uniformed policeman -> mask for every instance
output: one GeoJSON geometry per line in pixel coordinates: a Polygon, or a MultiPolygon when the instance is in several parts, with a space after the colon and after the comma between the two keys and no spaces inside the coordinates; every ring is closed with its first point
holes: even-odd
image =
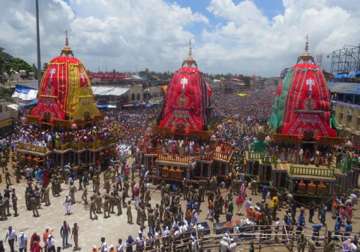
{"type": "Polygon", "coordinates": [[[85,205],[89,204],[88,203],[87,194],[87,188],[85,185],[81,198],[85,205]]]}
{"type": "Polygon", "coordinates": [[[133,224],[132,221],[132,216],[131,205],[131,201],[128,201],[127,206],[127,216],[128,222],[129,224],[133,224]]]}
{"type": "Polygon", "coordinates": [[[92,218],[97,219],[96,208],[96,195],[94,195],[90,197],[90,218],[91,220],[94,219],[92,218]],[[94,214],[94,217],[93,216],[94,214]]]}
{"type": "Polygon", "coordinates": [[[47,186],[44,191],[44,198],[45,206],[50,206],[51,202],[50,204],[50,188],[51,187],[47,186]]]}

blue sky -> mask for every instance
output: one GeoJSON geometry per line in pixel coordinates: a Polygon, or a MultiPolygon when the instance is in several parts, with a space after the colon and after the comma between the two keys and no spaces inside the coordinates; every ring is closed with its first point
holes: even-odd
{"type": "MultiPolygon", "coordinates": [[[[255,74],[270,76],[278,75],[282,69],[295,63],[298,56],[303,51],[306,33],[310,38],[310,51],[314,56],[322,54],[326,55],[346,44],[357,44],[360,40],[360,9],[359,0],[144,0],[40,0],[40,25],[42,41],[41,45],[42,63],[59,54],[64,42],[64,31],[68,29],[70,36],[70,44],[76,56],[80,58],[90,70],[105,69],[116,69],[120,71],[136,71],[147,68],[157,71],[173,71],[177,69],[188,52],[188,41],[193,38],[193,55],[202,71],[216,73],[231,73],[255,74]],[[178,4],[178,8],[173,7],[174,2],[178,4]]],[[[6,48],[7,52],[25,59],[30,63],[36,63],[35,18],[33,0],[0,0],[0,24],[0,46],[6,48]]]]}
{"type": "MultiPolygon", "coordinates": [[[[283,6],[282,0],[253,0],[253,1],[258,7],[268,18],[272,18],[272,17],[282,13],[284,9],[283,6]]],[[[180,6],[185,7],[191,7],[192,11],[198,12],[208,17],[210,21],[214,18],[206,9],[209,4],[212,1],[208,0],[166,0],[171,3],[175,2],[179,4],[180,6]]],[[[243,0],[235,0],[234,3],[237,4],[243,0]]]]}
{"type": "MultiPolygon", "coordinates": [[[[207,10],[207,8],[212,0],[166,0],[167,2],[172,3],[176,3],[182,7],[189,8],[194,12],[200,13],[208,18],[209,24],[207,25],[203,23],[193,23],[188,26],[188,30],[192,32],[197,37],[204,29],[210,30],[224,23],[224,21],[222,18],[215,16],[207,10]]],[[[283,5],[282,0],[252,0],[256,5],[266,17],[270,20],[275,16],[283,13],[284,9],[283,5]]],[[[235,5],[244,0],[234,0],[235,5]]]]}

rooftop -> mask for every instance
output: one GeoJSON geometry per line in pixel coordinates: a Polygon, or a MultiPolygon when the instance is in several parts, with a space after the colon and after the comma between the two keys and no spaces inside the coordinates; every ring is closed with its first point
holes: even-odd
{"type": "Polygon", "coordinates": [[[344,82],[328,82],[328,86],[331,92],[334,93],[351,94],[360,95],[360,83],[344,82]]]}

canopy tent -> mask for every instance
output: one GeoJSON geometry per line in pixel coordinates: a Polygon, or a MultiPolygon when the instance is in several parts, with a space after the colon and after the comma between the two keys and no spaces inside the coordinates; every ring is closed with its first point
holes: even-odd
{"type": "Polygon", "coordinates": [[[28,108],[37,104],[38,100],[36,99],[28,101],[27,102],[15,103],[7,105],[7,107],[13,110],[17,111],[23,109],[28,108]]]}
{"type": "Polygon", "coordinates": [[[360,83],[340,82],[329,82],[328,85],[331,92],[332,93],[349,94],[360,95],[360,83]]]}
{"type": "Polygon", "coordinates": [[[7,107],[13,110],[17,111],[19,109],[19,105],[17,104],[11,104],[7,105],[7,107]]]}
{"type": "Polygon", "coordinates": [[[12,96],[12,98],[17,98],[24,101],[31,101],[35,99],[36,99],[38,91],[36,89],[25,86],[18,84],[17,84],[15,88],[15,90],[12,96]]]}
{"type": "Polygon", "coordinates": [[[129,88],[118,87],[106,86],[94,86],[93,85],[92,90],[95,96],[121,96],[127,93],[129,89],[129,88]]]}
{"type": "Polygon", "coordinates": [[[109,104],[97,104],[97,106],[96,104],[97,108],[102,109],[113,109],[117,108],[117,105],[109,104]]]}
{"type": "MultiPolygon", "coordinates": [[[[92,88],[91,86],[94,95],[103,96],[120,96],[128,92],[129,88],[116,87],[102,86],[93,86],[92,88]]],[[[36,99],[37,97],[38,90],[25,86],[19,84],[17,85],[16,86],[15,91],[12,96],[12,98],[18,98],[25,101],[28,101],[36,99]]]]}

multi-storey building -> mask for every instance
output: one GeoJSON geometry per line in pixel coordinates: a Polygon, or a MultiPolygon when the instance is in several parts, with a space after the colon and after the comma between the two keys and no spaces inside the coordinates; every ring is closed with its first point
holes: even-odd
{"type": "Polygon", "coordinates": [[[329,82],[330,90],[332,94],[332,99],[333,111],[334,111],[337,124],[337,127],[342,135],[351,137],[354,144],[360,146],[360,83],[346,82],[329,82]]]}

